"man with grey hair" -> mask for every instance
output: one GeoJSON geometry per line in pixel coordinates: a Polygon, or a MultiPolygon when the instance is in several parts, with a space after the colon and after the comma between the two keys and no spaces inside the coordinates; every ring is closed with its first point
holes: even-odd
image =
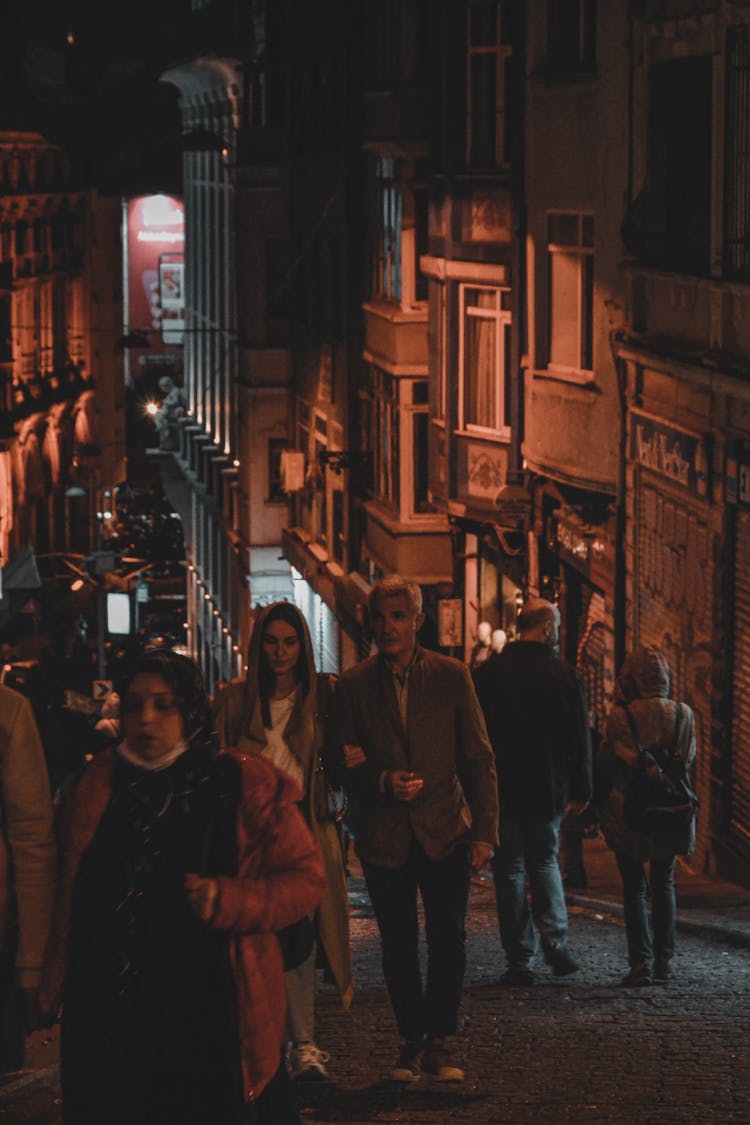
{"type": "Polygon", "coordinates": [[[532,963],[536,947],[534,923],[539,931],[544,957],[555,976],[566,976],[579,969],[567,946],[567,908],[558,860],[558,835],[563,812],[582,813],[592,797],[592,762],[586,698],[579,674],[556,654],[561,617],[556,605],[535,597],[524,604],[518,618],[519,640],[508,644],[475,672],[475,683],[496,757],[498,781],[502,794],[498,847],[492,860],[501,938],[508,964],[502,982],[513,985],[533,984],[532,963]],[[527,880],[532,904],[527,900],[527,880]]]}
{"type": "Polygon", "coordinates": [[[370,625],[380,652],[342,675],[334,699],[327,742],[335,774],[358,799],[359,819],[355,842],[381,935],[383,972],[403,1043],[391,1076],[396,1081],[414,1081],[424,1074],[441,1081],[461,1081],[465,1075],[449,1054],[445,1038],[456,1033],[465,967],[465,925],[471,869],[477,870],[488,861],[497,838],[497,787],[493,755],[469,672],[458,660],[421,648],[416,636],[424,620],[421,590],[416,583],[395,574],[376,583],[369,596],[370,625]],[[423,901],[428,953],[427,979],[423,989],[418,953],[418,891],[423,901]]]}

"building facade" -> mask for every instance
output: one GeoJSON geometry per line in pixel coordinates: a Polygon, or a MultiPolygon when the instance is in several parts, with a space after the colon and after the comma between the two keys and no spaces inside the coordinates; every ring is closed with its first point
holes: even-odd
{"type": "Polygon", "coordinates": [[[697,861],[709,869],[746,881],[750,856],[750,737],[745,688],[748,681],[747,516],[746,470],[748,443],[750,344],[744,325],[749,280],[747,191],[750,178],[746,144],[750,110],[746,68],[750,53],[750,5],[707,2],[688,14],[683,3],[642,4],[631,33],[632,155],[625,234],[630,259],[626,267],[627,324],[615,344],[627,398],[624,461],[627,526],[625,552],[627,644],[652,641],[666,648],[674,672],[676,693],[694,707],[698,737],[697,781],[701,807],[697,861]]]}
{"type": "Polygon", "coordinates": [[[0,557],[4,580],[1,610],[4,619],[20,605],[31,584],[40,584],[29,552],[49,560],[42,570],[48,576],[67,573],[59,558],[69,555],[85,556],[109,530],[114,514],[116,485],[126,477],[124,390],[116,344],[120,334],[122,277],[119,244],[119,200],[106,199],[85,187],[70,155],[34,132],[1,132],[0,141],[0,557]]]}

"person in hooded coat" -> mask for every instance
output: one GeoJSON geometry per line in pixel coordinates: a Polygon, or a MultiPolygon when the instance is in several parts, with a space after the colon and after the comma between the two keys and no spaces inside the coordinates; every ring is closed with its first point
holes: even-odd
{"type": "Polygon", "coordinates": [[[293,1079],[325,1079],[327,1056],[315,1045],[314,1008],[317,963],[321,961],[338,990],[345,1008],[349,1006],[353,993],[347,894],[340,826],[330,800],[321,755],[325,738],[324,729],[334,678],[316,673],[310,635],[303,615],[291,602],[276,602],[262,609],[256,618],[249,647],[246,677],[227,686],[216,699],[215,718],[220,743],[266,757],[295,779],[302,791],[301,810],[322,853],[327,881],[325,894],[315,916],[316,946],[302,964],[287,973],[287,1032],[289,1041],[288,1062],[293,1079]]]}
{"type": "Polygon", "coordinates": [[[671,676],[667,660],[660,648],[651,645],[638,648],[625,662],[616,683],[614,704],[606,720],[604,738],[599,751],[602,769],[611,775],[611,787],[601,803],[601,828],[609,847],[614,851],[622,878],[624,913],[630,969],[622,983],[627,986],[649,985],[653,978],[663,983],[671,978],[676,926],[675,856],[690,854],[695,846],[695,818],[684,828],[656,833],[636,830],[626,817],[627,800],[638,773],[639,751],[627,713],[629,709],[642,748],[658,747],[670,756],[670,774],[691,769],[696,756],[695,721],[689,705],[671,699],[671,676]],[[649,882],[652,904],[652,924],[648,918],[647,901],[649,882]],[[650,880],[646,874],[645,863],[650,865],[650,880]]]}

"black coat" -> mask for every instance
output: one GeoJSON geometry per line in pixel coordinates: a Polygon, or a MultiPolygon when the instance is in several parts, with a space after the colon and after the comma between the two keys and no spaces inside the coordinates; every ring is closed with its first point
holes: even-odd
{"type": "Polygon", "coordinates": [[[592,797],[592,758],[587,703],[582,683],[576,670],[559,658],[550,646],[536,641],[517,641],[509,644],[477,669],[474,678],[496,758],[501,814],[535,814],[549,818],[562,813],[568,800],[584,803],[592,797]]]}

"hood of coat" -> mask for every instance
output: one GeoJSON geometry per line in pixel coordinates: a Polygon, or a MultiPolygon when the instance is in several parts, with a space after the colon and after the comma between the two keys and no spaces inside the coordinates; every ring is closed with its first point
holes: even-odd
{"type": "MultiPolygon", "coordinates": [[[[316,704],[316,676],[312,642],[305,618],[293,603],[283,602],[285,609],[297,623],[302,642],[300,657],[300,662],[305,661],[308,671],[306,683],[300,678],[295,706],[285,733],[285,739],[293,753],[303,762],[308,756],[306,749],[314,744],[314,727],[316,704]]],[[[246,685],[246,728],[251,738],[262,745],[266,742],[261,705],[261,662],[263,637],[265,626],[278,603],[273,603],[260,610],[255,619],[248,650],[246,685]]]]}
{"type": "Polygon", "coordinates": [[[637,699],[667,699],[671,697],[671,675],[668,662],[662,650],[654,645],[640,646],[625,660],[615,686],[615,698],[619,703],[627,704],[637,699]]]}

